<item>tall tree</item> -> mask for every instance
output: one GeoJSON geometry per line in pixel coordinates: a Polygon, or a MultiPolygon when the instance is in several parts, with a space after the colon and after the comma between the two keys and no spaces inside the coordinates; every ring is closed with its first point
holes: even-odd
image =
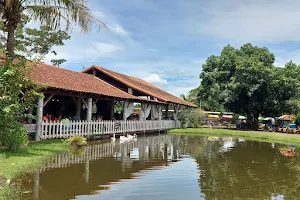
{"type": "Polygon", "coordinates": [[[289,101],[294,98],[297,93],[297,76],[294,77],[290,75],[292,69],[288,66],[282,69],[274,67],[275,56],[266,48],[262,48],[249,44],[245,44],[240,49],[236,49],[228,45],[222,51],[220,56],[210,56],[204,65],[200,78],[202,79],[199,91],[199,96],[207,101],[210,107],[219,109],[223,106],[228,110],[247,116],[249,124],[253,129],[257,129],[257,121],[260,114],[271,116],[275,116],[280,114],[289,110],[289,101]]]}
{"type": "MultiPolygon", "coordinates": [[[[60,30],[53,30],[47,26],[40,26],[40,28],[30,28],[26,26],[31,18],[23,14],[21,21],[15,32],[14,50],[15,54],[24,57],[29,60],[42,59],[44,58],[44,56],[51,52],[56,56],[57,54],[53,48],[55,46],[60,46],[64,45],[64,40],[71,39],[67,32],[60,30]]],[[[3,32],[0,32],[0,48],[5,49],[6,42],[7,40],[6,35],[4,32],[4,24],[0,22],[0,29],[3,32]]],[[[58,66],[67,60],[64,59],[54,59],[50,62],[58,66]]]]}
{"type": "Polygon", "coordinates": [[[61,28],[62,24],[68,30],[72,22],[80,26],[82,31],[86,32],[90,30],[95,23],[100,27],[106,27],[104,23],[100,21],[93,17],[90,10],[87,6],[85,0],[17,0],[0,0],[0,11],[1,17],[4,22],[4,26],[7,32],[7,41],[6,45],[7,55],[11,57],[14,55],[14,48],[15,32],[18,26],[21,22],[22,13],[28,14],[31,18],[31,19],[39,22],[43,25],[46,25],[55,30],[56,29],[61,28]]]}

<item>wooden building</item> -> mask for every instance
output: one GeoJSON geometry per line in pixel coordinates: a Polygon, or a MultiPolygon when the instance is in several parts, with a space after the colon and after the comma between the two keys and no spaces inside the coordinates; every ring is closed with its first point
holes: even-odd
{"type": "Polygon", "coordinates": [[[94,65],[83,72],[77,72],[40,63],[31,66],[30,79],[38,85],[43,86],[42,97],[38,99],[38,106],[36,111],[35,136],[35,140],[55,138],[63,138],[76,135],[81,135],[86,136],[92,134],[108,134],[133,132],[158,130],[179,127],[178,116],[178,112],[181,105],[185,106],[196,107],[195,105],[172,95],[140,79],[115,72],[94,65]],[[127,121],[134,108],[134,103],[141,103],[140,121],[127,121]],[[174,120],[162,120],[162,109],[167,110],[170,104],[174,109],[174,120]],[[116,119],[114,111],[114,105],[118,102],[123,104],[122,118],[116,119]],[[63,121],[63,119],[67,117],[71,118],[63,121]]]}

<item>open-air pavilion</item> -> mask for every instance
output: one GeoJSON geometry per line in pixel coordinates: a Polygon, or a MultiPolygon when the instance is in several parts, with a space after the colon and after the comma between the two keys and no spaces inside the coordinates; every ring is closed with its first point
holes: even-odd
{"type": "Polygon", "coordinates": [[[120,74],[115,72],[103,73],[94,66],[85,71],[87,73],[77,72],[40,63],[32,65],[31,69],[30,78],[34,83],[43,87],[42,91],[43,97],[38,98],[38,107],[35,113],[37,117],[35,125],[31,125],[35,130],[35,139],[64,138],[79,135],[85,136],[93,134],[121,134],[135,132],[158,131],[181,126],[177,116],[180,105],[195,107],[195,105],[169,94],[139,79],[120,74]],[[169,104],[174,107],[174,120],[162,120],[162,108],[168,108],[169,104]],[[131,121],[127,120],[133,111],[136,103],[141,103],[140,117],[138,121],[131,121]],[[114,107],[117,102],[123,104],[123,111],[117,115],[114,111],[114,107]],[[118,77],[112,74],[117,73],[118,77]]]}

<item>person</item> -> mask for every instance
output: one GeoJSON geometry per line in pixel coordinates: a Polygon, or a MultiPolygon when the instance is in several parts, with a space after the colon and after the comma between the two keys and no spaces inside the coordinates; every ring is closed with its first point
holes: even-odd
{"type": "Polygon", "coordinates": [[[72,119],[72,121],[78,121],[80,119],[75,115],[72,119]]]}
{"type": "Polygon", "coordinates": [[[98,121],[102,121],[103,117],[101,116],[100,115],[97,119],[98,121]]]}
{"type": "Polygon", "coordinates": [[[49,119],[49,114],[48,113],[42,117],[42,121],[48,121],[49,119]]]}

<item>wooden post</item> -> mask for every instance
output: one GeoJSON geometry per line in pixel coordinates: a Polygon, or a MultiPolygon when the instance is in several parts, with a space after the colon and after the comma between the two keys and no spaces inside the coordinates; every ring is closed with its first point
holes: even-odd
{"type": "Polygon", "coordinates": [[[169,107],[167,103],[165,110],[165,116],[167,120],[169,116],[168,110],[168,106],[169,107]]]}
{"type": "Polygon", "coordinates": [[[88,106],[87,115],[87,119],[86,119],[88,123],[88,133],[86,134],[90,135],[91,131],[91,126],[92,112],[92,98],[88,98],[88,103],[87,101],[88,106]]]}
{"type": "Polygon", "coordinates": [[[88,156],[90,155],[88,155],[85,162],[85,182],[88,183],[89,181],[89,160],[88,156]]]}
{"type": "Polygon", "coordinates": [[[81,117],[81,110],[82,104],[81,97],[77,97],[76,100],[76,116],[80,121],[81,117]]]}
{"type": "Polygon", "coordinates": [[[115,103],[113,99],[111,102],[111,108],[110,119],[112,120],[114,116],[114,111],[115,103]]]}
{"type": "Polygon", "coordinates": [[[87,101],[88,106],[87,121],[91,121],[92,117],[92,98],[88,98],[88,103],[87,101]]]}
{"type": "Polygon", "coordinates": [[[39,97],[38,102],[37,110],[36,115],[37,113],[36,125],[36,129],[35,140],[38,141],[40,140],[40,137],[42,129],[41,129],[43,113],[44,99],[44,93],[41,93],[42,97],[39,97]]]}

